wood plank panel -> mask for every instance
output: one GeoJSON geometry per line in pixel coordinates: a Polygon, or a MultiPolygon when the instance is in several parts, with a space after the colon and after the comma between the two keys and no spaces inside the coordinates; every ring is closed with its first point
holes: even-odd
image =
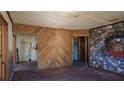
{"type": "Polygon", "coordinates": [[[17,56],[16,51],[16,38],[17,37],[13,36],[13,63],[16,64],[16,54],[17,56]]]}
{"type": "Polygon", "coordinates": [[[39,29],[40,31],[42,27],[29,25],[21,24],[13,24],[13,29],[14,33],[18,33],[31,34],[37,34],[38,31],[39,33],[39,29]]]}
{"type": "Polygon", "coordinates": [[[63,66],[67,66],[72,64],[72,37],[70,31],[66,30],[56,30],[55,33],[55,38],[56,36],[55,41],[56,53],[55,57],[56,61],[56,65],[57,63],[59,67],[63,66]]]}
{"type": "Polygon", "coordinates": [[[89,37],[89,30],[75,30],[71,31],[72,33],[72,37],[89,37]]]}
{"type": "Polygon", "coordinates": [[[80,31],[75,31],[60,29],[44,28],[42,28],[40,32],[38,34],[38,53],[39,51],[38,60],[38,68],[40,69],[53,68],[66,66],[71,65],[73,60],[72,45],[72,41],[73,37],[88,36],[89,36],[89,34],[87,30],[83,31],[84,30],[80,31]]]}
{"type": "Polygon", "coordinates": [[[53,68],[65,66],[72,64],[72,52],[71,33],[68,31],[62,30],[48,29],[46,28],[45,30],[45,28],[41,30],[42,31],[37,34],[39,34],[38,37],[38,49],[39,53],[38,60],[38,68],[40,69],[53,68]]]}
{"type": "Polygon", "coordinates": [[[2,69],[1,76],[2,80],[8,80],[8,73],[9,75],[8,71],[9,73],[8,64],[8,26],[5,20],[1,14],[0,15],[0,22],[1,28],[2,40],[2,44],[1,42],[2,46],[2,64],[1,71],[2,69]]]}
{"type": "Polygon", "coordinates": [[[56,50],[55,45],[55,33],[54,29],[53,31],[50,29],[43,28],[38,34],[39,34],[38,37],[38,68],[40,69],[44,69],[54,67],[55,63],[55,48],[56,50]]]}
{"type": "Polygon", "coordinates": [[[3,75],[2,80],[6,79],[4,80],[8,80],[8,73],[9,73],[8,69],[9,71],[8,67],[9,63],[8,65],[8,35],[7,26],[2,26],[2,60],[4,63],[2,67],[2,77],[3,75]],[[6,76],[5,78],[3,77],[6,76]],[[5,64],[5,65],[4,66],[4,64],[5,64]]]}
{"type": "Polygon", "coordinates": [[[73,56],[72,49],[73,51],[72,47],[72,43],[73,37],[88,36],[89,36],[89,34],[88,30],[75,30],[59,29],[55,28],[41,27],[27,25],[21,24],[15,24],[15,27],[14,32],[20,33],[31,34],[37,34],[38,38],[38,68],[41,69],[53,68],[67,66],[72,64],[73,58],[72,58],[73,56]]]}

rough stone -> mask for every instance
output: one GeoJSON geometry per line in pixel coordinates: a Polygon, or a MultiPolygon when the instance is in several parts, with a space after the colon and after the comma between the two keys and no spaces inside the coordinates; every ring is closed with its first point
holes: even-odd
{"type": "Polygon", "coordinates": [[[112,25],[109,25],[105,28],[109,29],[112,28],[112,25]]]}
{"type": "Polygon", "coordinates": [[[122,70],[124,69],[119,68],[117,68],[117,70],[119,73],[124,71],[122,70]]]}
{"type": "Polygon", "coordinates": [[[106,70],[112,71],[118,73],[124,74],[124,58],[120,57],[116,57],[112,56],[109,54],[105,52],[105,41],[108,37],[108,35],[111,35],[109,34],[117,31],[124,31],[124,22],[119,22],[121,23],[117,23],[112,25],[106,26],[96,29],[92,29],[90,32],[90,43],[89,41],[90,45],[90,63],[91,61],[90,65],[95,67],[102,68],[106,70]]]}

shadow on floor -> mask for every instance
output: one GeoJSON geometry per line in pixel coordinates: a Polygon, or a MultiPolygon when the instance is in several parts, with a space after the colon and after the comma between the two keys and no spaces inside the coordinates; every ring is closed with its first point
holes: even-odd
{"type": "Polygon", "coordinates": [[[33,69],[35,70],[31,69],[29,71],[29,69],[24,71],[20,71],[16,70],[14,73],[12,80],[13,81],[122,81],[124,80],[124,76],[116,74],[110,72],[104,71],[100,69],[93,68],[86,65],[72,65],[72,66],[60,68],[51,69],[41,70],[33,69]]]}
{"type": "Polygon", "coordinates": [[[14,72],[21,71],[32,70],[36,70],[37,68],[37,62],[24,62],[26,63],[14,64],[13,67],[14,72]]]}

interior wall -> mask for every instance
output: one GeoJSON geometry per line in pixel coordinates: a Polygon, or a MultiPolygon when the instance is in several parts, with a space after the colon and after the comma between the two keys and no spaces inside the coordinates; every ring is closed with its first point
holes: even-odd
{"type": "Polygon", "coordinates": [[[4,30],[5,35],[3,35],[7,38],[2,42],[6,42],[3,44],[7,47],[3,47],[7,50],[5,50],[6,52],[5,51],[6,55],[5,57],[7,58],[5,58],[6,60],[5,59],[6,65],[6,79],[7,81],[12,74],[13,73],[12,62],[13,64],[12,60],[13,62],[13,56],[12,58],[13,55],[12,54],[13,50],[12,52],[13,48],[13,38],[12,25],[11,21],[7,13],[8,12],[2,11],[0,11],[0,12],[7,23],[7,27],[5,27],[6,31],[6,34],[4,30]]]}
{"type": "Polygon", "coordinates": [[[25,24],[20,24],[14,23],[13,25],[13,29],[14,33],[19,33],[28,34],[32,34],[36,35],[37,33],[38,31],[39,33],[39,29],[40,31],[42,27],[38,26],[27,25],[25,24]]]}
{"type": "MultiPolygon", "coordinates": [[[[2,73],[1,71],[2,79],[3,80],[7,80],[8,76],[8,69],[9,71],[8,66],[8,37],[7,24],[2,16],[0,14],[0,19],[2,19],[3,23],[1,24],[2,30],[1,28],[2,32],[1,31],[2,35],[2,44],[1,42],[2,46],[1,44],[2,48],[2,51],[1,49],[2,55],[1,54],[2,59],[2,63],[1,67],[2,73]],[[4,43],[5,42],[7,43],[4,43]]],[[[0,21],[0,23],[1,23],[1,22],[0,21]]]]}
{"type": "MultiPolygon", "coordinates": [[[[31,40],[34,39],[30,37],[33,36],[31,37],[36,36],[37,39],[37,33],[40,29],[41,30],[42,27],[38,26],[34,26],[25,24],[21,24],[15,23],[14,22],[13,27],[14,34],[20,35],[23,34],[23,35],[18,37],[22,40],[22,38],[24,38],[23,41],[28,43],[28,44],[24,45],[27,46],[29,48],[30,45],[29,44],[29,42],[33,41],[31,40]]],[[[20,62],[23,61],[29,61],[29,50],[30,49],[23,48],[27,50],[24,50],[28,52],[24,53],[26,54],[26,58],[25,59],[20,57],[18,60],[18,55],[17,53],[17,58],[16,58],[18,63],[19,60],[20,62]]],[[[32,46],[36,47],[36,44],[35,43],[37,43],[37,40],[33,40],[34,42],[34,45],[32,46]]],[[[21,54],[23,54],[21,51],[22,50],[18,50],[21,52],[19,52],[19,56],[21,56],[21,54]]],[[[36,61],[37,58],[35,57],[34,56],[35,55],[30,55],[33,56],[32,59],[34,60],[34,57],[36,61]]],[[[16,43],[16,44],[18,47],[17,48],[21,45],[19,44],[16,43]]],[[[17,42],[20,42],[18,38],[17,42]]],[[[17,51],[16,48],[15,51],[17,51]]],[[[32,52],[31,54],[33,54],[32,52]]]]}
{"type": "Polygon", "coordinates": [[[8,12],[2,11],[1,13],[2,15],[5,19],[8,24],[8,47],[9,55],[8,53],[9,58],[12,58],[13,48],[13,38],[12,25],[11,21],[7,13],[8,12]]]}
{"type": "Polygon", "coordinates": [[[38,68],[41,69],[51,68],[67,66],[71,65],[73,61],[73,47],[72,43],[73,41],[73,37],[86,36],[88,37],[89,35],[88,30],[79,30],[75,31],[60,29],[44,28],[42,28],[38,34],[38,50],[39,54],[38,59],[39,57],[38,62],[38,68]]]}
{"type": "Polygon", "coordinates": [[[17,47],[15,48],[18,48],[19,58],[19,62],[22,62],[29,61],[29,53],[31,50],[31,48],[35,47],[36,49],[37,41],[37,37],[34,35],[20,34],[16,34],[16,40],[17,38],[16,45],[17,47]]]}
{"type": "Polygon", "coordinates": [[[57,67],[66,66],[72,63],[72,55],[71,40],[71,35],[69,31],[65,30],[61,30],[46,28],[42,28],[40,32],[38,34],[38,50],[39,54],[38,59],[39,57],[38,62],[38,68],[40,69],[53,68],[57,67]]]}
{"type": "Polygon", "coordinates": [[[115,32],[117,33],[119,32],[124,33],[124,22],[117,22],[119,23],[115,23],[107,26],[100,27],[93,29],[90,30],[90,64],[91,66],[103,69],[114,72],[124,74],[124,58],[122,57],[117,57],[110,55],[108,55],[105,51],[105,40],[109,37],[107,36],[113,35],[111,34],[115,32]]]}
{"type": "Polygon", "coordinates": [[[85,29],[81,29],[83,30],[73,30],[71,31],[72,35],[72,37],[89,37],[89,30],[85,29]]]}
{"type": "Polygon", "coordinates": [[[73,30],[61,29],[57,29],[45,27],[40,27],[28,25],[22,24],[14,24],[14,32],[19,33],[26,33],[27,35],[32,34],[38,35],[37,36],[38,42],[38,69],[42,69],[53,68],[67,66],[72,64],[73,58],[73,47],[72,43],[73,41],[73,37],[81,37],[79,36],[88,37],[89,35],[89,34],[88,30],[73,30]],[[31,29],[31,33],[29,33],[30,31],[31,29]]]}

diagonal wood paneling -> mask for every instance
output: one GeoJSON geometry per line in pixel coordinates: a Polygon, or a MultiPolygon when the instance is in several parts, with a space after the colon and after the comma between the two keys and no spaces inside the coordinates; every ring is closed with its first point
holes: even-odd
{"type": "Polygon", "coordinates": [[[38,42],[39,48],[38,46],[38,51],[41,51],[39,52],[38,67],[39,69],[52,68],[66,66],[72,63],[72,48],[71,39],[71,35],[70,31],[60,30],[51,29],[47,29],[43,28],[38,34],[38,42]]]}
{"type": "Polygon", "coordinates": [[[42,31],[39,32],[38,35],[39,33],[38,38],[38,52],[39,50],[38,55],[38,67],[39,69],[43,69],[47,68],[52,67],[52,66],[54,63],[55,57],[54,59],[55,51],[55,32],[48,29],[43,28],[42,31]]]}
{"type": "Polygon", "coordinates": [[[72,38],[75,37],[85,36],[89,36],[89,32],[86,30],[76,30],[76,31],[74,30],[70,31],[72,30],[62,29],[57,29],[44,27],[40,27],[28,25],[20,24],[15,24],[14,27],[14,32],[18,33],[31,34],[37,34],[38,38],[38,68],[41,69],[53,68],[65,66],[71,65],[73,60],[72,61],[73,57],[72,49],[73,51],[72,46],[72,38]]]}
{"type": "Polygon", "coordinates": [[[15,33],[19,33],[30,34],[36,34],[40,31],[42,27],[36,26],[27,25],[23,24],[14,24],[13,26],[13,30],[15,33]]]}
{"type": "Polygon", "coordinates": [[[66,30],[56,30],[55,33],[55,41],[56,53],[55,57],[56,61],[56,65],[57,64],[60,66],[66,66],[71,64],[72,62],[72,41],[71,43],[72,40],[70,31],[66,30]]]}

